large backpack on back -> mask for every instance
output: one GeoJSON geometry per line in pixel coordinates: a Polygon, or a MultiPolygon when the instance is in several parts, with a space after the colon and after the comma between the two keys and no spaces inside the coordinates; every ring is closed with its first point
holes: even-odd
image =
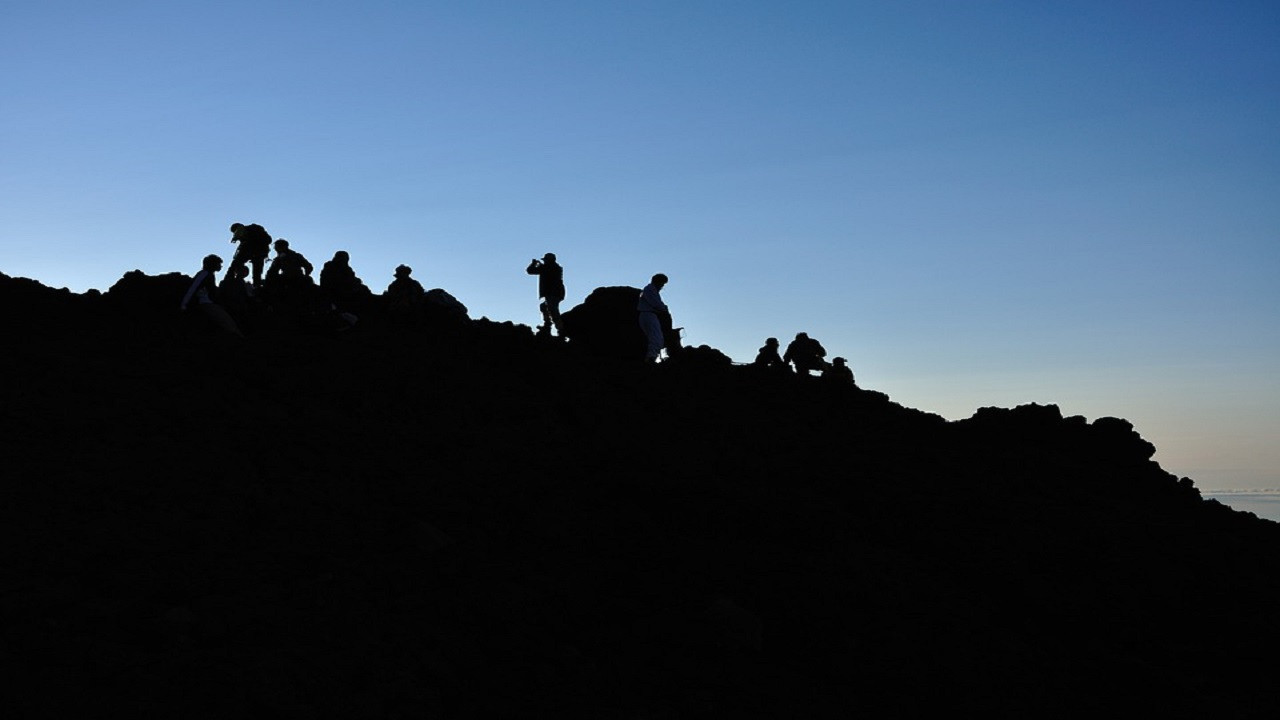
{"type": "Polygon", "coordinates": [[[244,226],[239,236],[239,242],[244,251],[251,255],[265,255],[269,253],[272,238],[263,226],[256,224],[249,224],[244,226]]]}

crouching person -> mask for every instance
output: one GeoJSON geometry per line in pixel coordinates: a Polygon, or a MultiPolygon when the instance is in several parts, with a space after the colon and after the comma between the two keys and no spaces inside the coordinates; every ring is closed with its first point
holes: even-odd
{"type": "Polygon", "coordinates": [[[821,378],[833,385],[856,387],[853,371],[848,367],[846,358],[841,357],[837,357],[832,360],[832,363],[823,370],[821,378]]]}

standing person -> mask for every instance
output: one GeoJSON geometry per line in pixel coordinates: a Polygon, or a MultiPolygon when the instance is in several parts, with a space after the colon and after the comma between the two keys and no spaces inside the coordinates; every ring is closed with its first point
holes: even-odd
{"type": "Polygon", "coordinates": [[[217,328],[230,334],[243,337],[235,322],[225,310],[216,303],[217,287],[215,275],[223,266],[223,260],[218,255],[207,255],[202,262],[202,268],[194,277],[180,304],[181,310],[186,311],[193,307],[217,328]]]}
{"type": "Polygon", "coordinates": [[[563,268],[558,264],[554,253],[546,253],[541,261],[534,259],[525,271],[529,274],[539,276],[538,288],[539,296],[542,300],[539,307],[543,317],[543,323],[539,330],[540,335],[549,335],[553,324],[558,335],[562,335],[559,305],[566,295],[563,280],[563,268]]]}
{"type": "Polygon", "coordinates": [[[253,270],[253,284],[255,288],[261,287],[265,262],[271,248],[272,238],[262,226],[257,224],[246,225],[238,222],[231,224],[230,229],[232,236],[230,243],[239,244],[228,271],[233,272],[239,267],[243,267],[251,263],[253,270]]]}
{"type": "Polygon", "coordinates": [[[670,315],[668,307],[660,296],[660,292],[669,280],[666,275],[660,273],[653,276],[650,283],[643,288],[637,302],[638,321],[647,341],[645,361],[650,363],[655,362],[661,350],[665,345],[662,319],[670,315]]]}

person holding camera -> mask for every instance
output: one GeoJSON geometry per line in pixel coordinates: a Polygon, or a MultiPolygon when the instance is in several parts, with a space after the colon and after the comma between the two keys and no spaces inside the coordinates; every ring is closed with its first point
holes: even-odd
{"type": "Polygon", "coordinates": [[[539,306],[544,321],[538,331],[539,335],[549,336],[553,325],[558,335],[562,335],[559,305],[566,295],[563,280],[563,268],[558,264],[554,253],[546,253],[541,260],[533,259],[526,270],[527,274],[539,276],[538,288],[539,296],[542,301],[539,306]]]}

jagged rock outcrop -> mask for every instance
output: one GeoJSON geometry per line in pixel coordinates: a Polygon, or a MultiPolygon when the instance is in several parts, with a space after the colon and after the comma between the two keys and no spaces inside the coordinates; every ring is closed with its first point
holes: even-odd
{"type": "Polygon", "coordinates": [[[959,714],[1052,717],[1162,714],[1243,717],[1271,711],[1270,675],[1278,635],[1266,613],[1280,598],[1280,526],[1200,499],[1192,483],[1162,471],[1145,440],[1124,420],[1063,417],[1057,407],[987,408],[958,423],[897,405],[883,394],[720,363],[713,349],[653,366],[616,362],[536,337],[527,326],[492,322],[361,323],[346,333],[319,333],[281,324],[231,343],[184,325],[174,306],[151,315],[120,299],[167,295],[157,278],[133,277],[100,296],[64,293],[0,275],[0,301],[22,320],[7,346],[14,381],[5,388],[0,567],[6,568],[0,648],[19,694],[6,703],[19,716],[77,716],[89,711],[169,716],[336,715],[347,717],[827,717],[959,714]]]}
{"type": "MultiPolygon", "coordinates": [[[[647,341],[638,324],[636,306],[641,289],[627,286],[613,286],[594,289],[582,303],[562,314],[562,332],[579,350],[601,357],[630,360],[644,357],[647,341]]],[[[662,317],[667,356],[674,357],[682,350],[679,330],[672,327],[671,317],[662,317]]]]}
{"type": "Polygon", "coordinates": [[[133,270],[124,275],[108,289],[106,296],[110,301],[128,306],[132,312],[168,312],[177,308],[192,281],[192,276],[177,272],[172,272],[157,276],[150,276],[139,270],[133,270]]]}
{"type": "Polygon", "coordinates": [[[645,352],[646,340],[636,321],[636,303],[641,289],[625,286],[600,287],[592,291],[582,303],[562,313],[562,332],[580,348],[595,355],[619,358],[642,358],[645,352]]]}

